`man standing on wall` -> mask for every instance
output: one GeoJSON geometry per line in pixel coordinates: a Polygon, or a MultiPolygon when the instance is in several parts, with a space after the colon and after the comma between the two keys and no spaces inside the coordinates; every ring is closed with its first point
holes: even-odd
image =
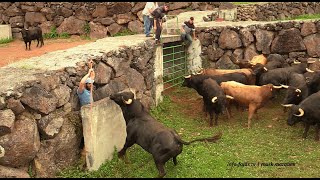
{"type": "Polygon", "coordinates": [[[181,38],[184,42],[187,41],[187,45],[190,45],[192,43],[193,39],[196,40],[195,31],[194,20],[193,16],[192,18],[191,16],[189,20],[184,22],[181,27],[180,29],[181,31],[181,38]],[[191,32],[193,37],[192,39],[191,34],[191,32]]]}
{"type": "Polygon", "coordinates": [[[158,6],[158,3],[156,2],[147,2],[145,6],[145,7],[142,12],[144,24],[144,32],[146,35],[146,37],[153,37],[150,34],[151,30],[153,26],[153,18],[151,14],[158,6]]]}
{"type": "Polygon", "coordinates": [[[162,20],[165,16],[165,14],[169,9],[168,5],[163,5],[163,6],[156,8],[151,14],[154,18],[154,29],[156,33],[156,38],[155,36],[156,44],[156,45],[160,45],[160,37],[162,29],[162,20]]]}

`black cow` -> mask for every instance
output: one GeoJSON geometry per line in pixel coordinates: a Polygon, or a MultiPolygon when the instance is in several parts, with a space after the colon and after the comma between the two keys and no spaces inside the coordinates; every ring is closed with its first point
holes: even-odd
{"type": "Polygon", "coordinates": [[[301,121],[305,123],[305,129],[303,134],[303,138],[306,138],[308,132],[311,125],[316,125],[316,129],[315,140],[319,142],[319,138],[320,118],[320,102],[319,104],[320,98],[320,92],[318,92],[311,95],[304,100],[298,105],[292,105],[289,115],[288,119],[287,124],[291,126],[301,121]]]}
{"type": "Polygon", "coordinates": [[[293,104],[297,105],[298,104],[309,96],[309,91],[304,75],[296,73],[292,73],[289,78],[288,82],[288,86],[284,85],[282,85],[282,87],[287,88],[287,92],[283,102],[284,107],[285,106],[289,104],[293,104]]]}
{"type": "Polygon", "coordinates": [[[214,126],[213,125],[213,113],[215,113],[215,126],[217,126],[217,122],[219,114],[226,110],[226,102],[227,104],[226,98],[233,98],[230,96],[226,96],[224,92],[215,80],[214,80],[210,78],[204,80],[199,89],[201,92],[198,94],[203,94],[203,97],[204,109],[206,113],[208,112],[210,116],[210,127],[214,126]]]}
{"type": "Polygon", "coordinates": [[[310,94],[312,94],[318,92],[320,89],[320,71],[316,72],[314,72],[314,74],[310,80],[307,80],[307,83],[309,88],[310,94]]]}
{"type": "Polygon", "coordinates": [[[30,48],[31,44],[31,41],[36,39],[37,41],[37,48],[39,44],[39,42],[41,42],[40,45],[41,48],[43,44],[44,45],[43,39],[42,32],[41,28],[37,26],[38,27],[34,27],[29,29],[24,29],[24,28],[20,31],[22,35],[22,37],[24,41],[26,46],[26,51],[27,49],[27,43],[29,43],[29,50],[31,50],[30,48]]]}
{"type": "Polygon", "coordinates": [[[267,64],[264,66],[269,70],[270,70],[278,68],[288,67],[290,66],[280,54],[270,54],[267,58],[267,64]]]}
{"type": "Polygon", "coordinates": [[[208,75],[200,75],[202,74],[192,75],[186,76],[183,83],[182,84],[183,87],[187,87],[195,89],[199,94],[199,95],[203,96],[203,94],[200,94],[198,89],[204,80],[210,78],[214,80],[220,85],[222,83],[220,82],[233,81],[239,82],[243,84],[249,84],[249,81],[246,75],[247,74],[241,73],[227,73],[229,74],[213,75],[214,76],[208,75]]]}
{"type": "Polygon", "coordinates": [[[294,64],[290,67],[273,69],[261,74],[260,79],[259,77],[258,85],[261,85],[272,84],[276,86],[280,86],[280,84],[288,85],[288,80],[290,76],[291,73],[297,73],[302,74],[306,72],[308,67],[307,63],[300,63],[298,64],[294,64]]]}
{"type": "Polygon", "coordinates": [[[118,154],[120,158],[123,158],[125,154],[127,149],[136,143],[136,144],[140,145],[143,149],[152,154],[156,165],[159,172],[159,177],[163,178],[166,174],[164,167],[166,162],[172,158],[175,166],[177,163],[177,157],[182,151],[183,145],[188,145],[194,142],[199,141],[203,141],[214,142],[221,138],[221,132],[217,135],[207,138],[196,139],[189,142],[183,141],[174,129],[167,128],[162,124],[152,117],[139,100],[134,99],[134,93],[130,92],[118,92],[118,93],[111,95],[110,99],[114,100],[122,109],[126,124],[127,135],[125,144],[122,150],[118,154]]]}

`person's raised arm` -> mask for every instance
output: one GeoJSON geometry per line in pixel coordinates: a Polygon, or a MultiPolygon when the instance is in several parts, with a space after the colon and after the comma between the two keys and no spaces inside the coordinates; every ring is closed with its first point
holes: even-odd
{"type": "Polygon", "coordinates": [[[79,86],[78,90],[79,94],[81,94],[85,88],[85,82],[89,77],[92,73],[90,73],[94,70],[92,69],[93,68],[89,69],[89,71],[81,80],[79,84],[79,86]]]}

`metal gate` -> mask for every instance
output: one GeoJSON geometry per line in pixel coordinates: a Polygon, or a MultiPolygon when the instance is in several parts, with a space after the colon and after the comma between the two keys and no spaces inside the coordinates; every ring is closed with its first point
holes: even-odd
{"type": "Polygon", "coordinates": [[[172,45],[173,44],[168,44],[163,47],[163,76],[164,90],[166,90],[175,86],[182,84],[184,77],[187,73],[187,56],[185,48],[185,45],[182,44],[182,42],[176,42],[172,45]]]}

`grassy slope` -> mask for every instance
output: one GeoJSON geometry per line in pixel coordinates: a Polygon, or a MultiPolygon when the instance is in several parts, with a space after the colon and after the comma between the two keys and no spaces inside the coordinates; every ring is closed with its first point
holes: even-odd
{"type": "MultiPolygon", "coordinates": [[[[167,177],[274,177],[318,177],[318,171],[320,167],[320,160],[319,143],[314,141],[314,127],[310,128],[308,136],[306,140],[301,139],[303,128],[301,124],[291,127],[286,125],[286,114],[284,114],[280,105],[281,97],[274,100],[266,105],[266,107],[258,111],[260,115],[260,120],[254,119],[250,130],[246,128],[247,116],[247,112],[239,112],[233,109],[234,117],[228,121],[225,115],[219,118],[217,127],[209,128],[207,119],[204,117],[199,104],[200,100],[193,89],[178,88],[172,92],[170,97],[166,96],[162,104],[152,111],[153,115],[167,126],[176,129],[181,135],[184,140],[190,140],[196,137],[210,136],[222,130],[223,134],[222,139],[213,144],[198,142],[188,146],[184,146],[183,151],[178,157],[178,165],[174,166],[172,161],[168,161],[166,165],[167,177]],[[228,166],[229,162],[270,163],[286,163],[293,162],[296,166],[286,167],[279,167],[271,166],[257,167],[248,166],[242,167],[228,166]],[[186,103],[176,103],[182,102],[186,99],[186,103]]],[[[89,173],[80,171],[79,168],[72,168],[61,173],[59,177],[156,177],[158,173],[151,155],[143,150],[140,146],[135,145],[126,153],[130,163],[126,164],[116,157],[110,162],[105,163],[98,171],[89,173]]]]}

